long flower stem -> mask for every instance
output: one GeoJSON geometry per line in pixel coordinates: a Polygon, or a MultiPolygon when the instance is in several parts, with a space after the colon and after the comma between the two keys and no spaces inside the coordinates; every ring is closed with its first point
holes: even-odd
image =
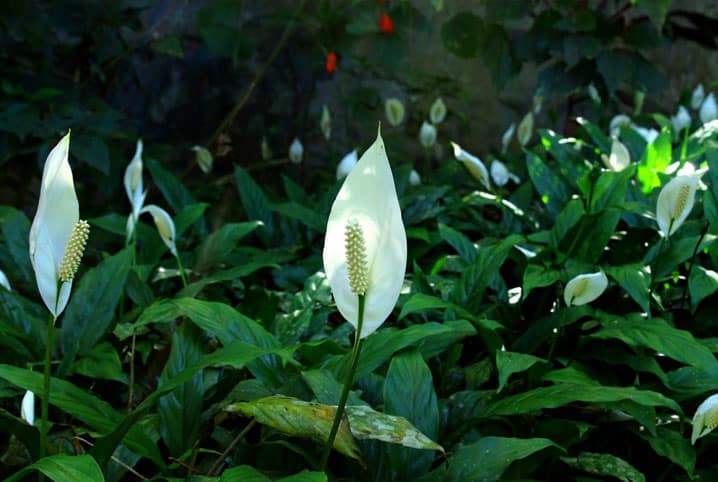
{"type": "Polygon", "coordinates": [[[365,296],[359,294],[358,307],[358,320],[355,335],[355,339],[349,369],[339,401],[331,430],[322,454],[319,470],[325,471],[328,460],[343,414],[350,388],[351,388],[359,357],[361,348],[361,334],[363,322],[365,302],[365,296]]]}
{"type": "Polygon", "coordinates": [[[179,254],[175,254],[176,259],[177,261],[178,267],[183,285],[185,289],[188,285],[185,273],[185,270],[180,257],[179,254]]]}
{"type": "Polygon", "coordinates": [[[50,388],[51,360],[51,356],[53,343],[54,329],[56,318],[51,314],[48,323],[44,367],[44,371],[43,388],[41,410],[40,441],[40,458],[44,457],[46,453],[46,449],[48,430],[49,398],[50,388]]]}

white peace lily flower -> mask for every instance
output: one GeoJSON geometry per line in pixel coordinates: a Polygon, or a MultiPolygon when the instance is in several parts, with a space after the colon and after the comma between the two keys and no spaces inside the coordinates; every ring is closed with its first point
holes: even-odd
{"type": "Polygon", "coordinates": [[[700,438],[706,435],[715,429],[718,425],[718,394],[714,394],[702,402],[698,407],[694,415],[692,422],[693,429],[692,427],[691,443],[694,444],[700,438]]]}
{"type": "Polygon", "coordinates": [[[436,127],[432,124],[428,122],[424,121],[420,129],[419,136],[420,141],[423,146],[428,149],[434,145],[436,141],[437,136],[437,132],[436,127]]]}
{"type": "Polygon", "coordinates": [[[521,121],[518,126],[517,138],[520,145],[525,146],[530,140],[532,136],[534,124],[533,112],[528,112],[521,121]]]}
{"type": "Polygon", "coordinates": [[[695,194],[698,187],[699,180],[698,176],[692,175],[679,175],[666,184],[661,190],[658,197],[656,215],[659,228],[661,235],[667,238],[677,230],[682,224],[690,213],[695,200],[695,194]]]}
{"type": "Polygon", "coordinates": [[[618,114],[612,118],[609,124],[609,132],[611,136],[618,136],[620,133],[620,127],[625,126],[627,127],[632,125],[631,119],[627,115],[623,114],[618,114]]]}
{"type": "Polygon", "coordinates": [[[488,189],[490,189],[489,174],[487,169],[481,160],[461,148],[458,144],[451,142],[453,149],[455,158],[459,161],[461,161],[473,177],[478,180],[488,189]]]}
{"type": "Polygon", "coordinates": [[[69,299],[74,276],[79,264],[89,232],[89,225],[84,221],[79,221],[79,207],[72,174],[68,159],[70,135],[69,132],[50,152],[44,165],[38,208],[29,233],[29,253],[40,295],[49,311],[57,318],[65,308],[69,299]]]}
{"type": "Polygon", "coordinates": [[[693,91],[691,97],[691,108],[695,110],[699,109],[703,103],[705,95],[703,84],[699,84],[693,91]]]}
{"type": "Polygon", "coordinates": [[[390,98],[385,101],[385,113],[390,125],[393,127],[397,127],[402,123],[405,116],[405,109],[403,103],[398,99],[394,98],[390,98]]]}
{"type": "Polygon", "coordinates": [[[289,149],[288,156],[291,162],[297,164],[302,162],[304,149],[302,144],[298,138],[294,138],[294,139],[289,149]]]}
{"type": "Polygon", "coordinates": [[[717,118],[718,118],[718,106],[716,102],[713,92],[705,98],[700,108],[699,115],[702,123],[705,124],[717,118]]]}
{"type": "Polygon", "coordinates": [[[591,83],[587,88],[588,93],[590,98],[596,103],[600,104],[601,102],[601,98],[599,93],[597,89],[593,83],[591,83]]]}
{"type": "Polygon", "coordinates": [[[436,125],[442,123],[445,118],[447,114],[447,108],[442,98],[440,97],[435,100],[430,109],[430,120],[432,124],[436,125]]]}
{"type": "Polygon", "coordinates": [[[136,151],[131,161],[126,168],[124,176],[124,185],[127,195],[132,207],[133,214],[137,217],[140,210],[144,202],[146,194],[144,190],[142,177],[143,165],[142,155],[143,151],[143,143],[141,139],[137,140],[136,151]]]}
{"type": "Polygon", "coordinates": [[[617,172],[621,171],[629,166],[631,161],[629,152],[625,145],[618,140],[618,138],[614,138],[612,144],[610,156],[604,159],[607,168],[613,171],[617,172]]]}
{"type": "Polygon", "coordinates": [[[382,138],[379,134],[376,140],[362,156],[355,167],[346,178],[332,206],[328,221],[323,254],[324,268],[338,309],[345,319],[356,328],[358,321],[358,295],[364,288],[365,304],[361,338],[370,335],[384,322],[394,308],[403,284],[407,257],[407,242],[398,199],[391,170],[382,138]]]}
{"type": "Polygon", "coordinates": [[[35,397],[33,392],[28,390],[23,397],[21,404],[21,418],[31,426],[35,425],[34,424],[35,416],[35,397]]]}
{"type": "Polygon", "coordinates": [[[158,232],[162,240],[174,256],[177,256],[176,243],[176,232],[174,223],[170,215],[163,209],[155,205],[146,205],[140,212],[140,214],[149,213],[152,217],[158,232]]]}
{"type": "Polygon", "coordinates": [[[326,140],[330,140],[331,136],[331,118],[330,113],[328,107],[324,104],[322,111],[320,122],[320,128],[326,140]]]}
{"type": "Polygon", "coordinates": [[[630,126],[639,134],[643,137],[647,144],[652,144],[659,135],[659,133],[656,129],[650,128],[645,128],[635,125],[630,126]]]}
{"type": "Polygon", "coordinates": [[[515,131],[516,125],[515,123],[511,123],[511,124],[507,129],[502,136],[502,152],[505,152],[507,150],[515,131]]]}
{"type": "Polygon", "coordinates": [[[207,173],[211,172],[213,165],[213,156],[211,152],[206,148],[198,145],[195,145],[190,149],[195,152],[195,160],[203,173],[207,174],[207,173]]]}
{"type": "Polygon", "coordinates": [[[493,160],[490,167],[491,178],[496,185],[501,186],[505,186],[510,180],[517,184],[520,183],[520,179],[515,175],[509,171],[505,164],[498,160],[493,160]]]}
{"type": "Polygon", "coordinates": [[[421,178],[419,174],[416,170],[412,170],[410,173],[409,178],[409,184],[412,186],[417,186],[421,184],[421,178]]]}
{"type": "Polygon", "coordinates": [[[4,287],[7,291],[12,291],[12,289],[9,281],[7,277],[4,272],[0,269],[0,286],[4,287]]]}
{"type": "Polygon", "coordinates": [[[684,105],[680,105],[676,114],[670,118],[675,132],[679,133],[691,125],[691,118],[690,114],[688,110],[684,105]]]}
{"type": "Polygon", "coordinates": [[[358,150],[354,149],[343,157],[337,167],[336,176],[338,180],[343,178],[347,176],[352,170],[356,165],[358,161],[358,156],[357,151],[358,150]]]}
{"type": "Polygon", "coordinates": [[[567,283],[564,290],[564,299],[567,306],[577,306],[589,303],[596,299],[604,292],[608,285],[608,280],[604,272],[601,271],[596,273],[584,274],[576,276],[567,283]]]}

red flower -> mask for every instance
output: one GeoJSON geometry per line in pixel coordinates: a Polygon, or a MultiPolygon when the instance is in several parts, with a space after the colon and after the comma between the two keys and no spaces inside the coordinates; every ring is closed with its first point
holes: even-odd
{"type": "Polygon", "coordinates": [[[327,55],[326,63],[325,64],[325,68],[328,73],[332,73],[336,70],[338,61],[337,55],[334,52],[330,51],[327,55]]]}
{"type": "Polygon", "coordinates": [[[389,34],[394,32],[394,24],[392,19],[388,13],[383,13],[379,21],[379,28],[382,33],[389,34]]]}

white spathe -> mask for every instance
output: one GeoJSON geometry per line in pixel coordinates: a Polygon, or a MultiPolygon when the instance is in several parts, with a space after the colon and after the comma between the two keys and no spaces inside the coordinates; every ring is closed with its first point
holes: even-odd
{"type": "Polygon", "coordinates": [[[701,106],[704,100],[705,94],[703,84],[698,84],[693,91],[691,97],[691,109],[698,110],[701,106]]]}
{"type": "Polygon", "coordinates": [[[28,390],[24,395],[21,404],[21,418],[31,426],[34,425],[35,415],[35,397],[33,392],[28,390]]]}
{"type": "Polygon", "coordinates": [[[360,225],[364,236],[368,274],[368,288],[366,292],[363,324],[360,337],[364,338],[374,332],[386,319],[394,308],[404,281],[407,256],[407,241],[394,181],[382,138],[379,134],[376,140],[361,157],[355,167],[346,178],[332,206],[328,220],[323,255],[324,268],[338,309],[344,318],[356,328],[358,320],[358,296],[352,292],[349,284],[345,246],[345,230],[348,223],[353,220],[360,225]]]}
{"type": "Polygon", "coordinates": [[[429,116],[431,123],[435,125],[439,124],[443,122],[447,114],[447,108],[442,98],[440,97],[435,100],[430,109],[429,116]]]}
{"type": "Polygon", "coordinates": [[[402,123],[405,116],[405,109],[403,103],[399,99],[395,98],[390,98],[385,101],[385,113],[390,125],[393,127],[398,127],[402,123]]]}
{"type": "Polygon", "coordinates": [[[695,195],[699,182],[699,176],[693,175],[679,175],[670,181],[662,188],[657,201],[656,217],[660,233],[663,237],[668,237],[676,231],[682,224],[690,213],[692,209],[695,199],[695,195]]]}
{"type": "Polygon", "coordinates": [[[1,269],[0,272],[0,286],[4,287],[7,291],[12,291],[12,289],[9,280],[5,274],[1,269]]]}
{"type": "Polygon", "coordinates": [[[690,114],[688,110],[684,105],[680,105],[676,114],[670,118],[675,132],[679,133],[691,125],[691,118],[690,114]]]}
{"type": "Polygon", "coordinates": [[[74,186],[73,176],[68,160],[70,133],[68,132],[49,153],[43,171],[38,207],[29,234],[29,253],[40,295],[49,311],[57,318],[66,307],[71,292],[72,280],[60,284],[58,293],[59,270],[70,236],[79,219],[79,205],[74,186]]]}
{"type": "Polygon", "coordinates": [[[632,123],[630,118],[624,114],[618,114],[612,118],[609,124],[609,132],[611,136],[618,136],[620,133],[620,128],[623,126],[631,126],[632,123]]]}
{"type": "Polygon", "coordinates": [[[718,424],[718,394],[714,394],[703,401],[697,408],[692,421],[692,428],[691,443],[694,444],[700,438],[706,435],[715,429],[718,424]]]}
{"type": "Polygon", "coordinates": [[[149,213],[152,217],[158,232],[162,240],[174,256],[177,256],[176,243],[176,232],[174,223],[170,215],[163,209],[155,205],[146,205],[140,212],[140,214],[149,213]]]}
{"type": "Polygon", "coordinates": [[[645,140],[647,144],[652,144],[659,135],[660,134],[658,130],[651,128],[644,128],[634,124],[630,126],[645,140]]]}
{"type": "Polygon", "coordinates": [[[511,124],[502,135],[502,152],[505,152],[507,150],[513,136],[516,128],[516,124],[515,123],[511,123],[511,124]]]}
{"type": "Polygon", "coordinates": [[[418,172],[417,171],[412,169],[410,173],[408,181],[411,186],[417,186],[421,184],[421,178],[418,172]]]}
{"type": "Polygon", "coordinates": [[[608,285],[608,280],[604,272],[599,272],[579,275],[571,279],[566,285],[564,291],[564,300],[567,306],[577,306],[589,303],[596,299],[604,292],[608,285]]]}
{"type": "Polygon", "coordinates": [[[135,153],[131,161],[126,168],[124,176],[124,185],[127,195],[132,207],[132,212],[136,219],[145,200],[146,192],[144,191],[142,174],[143,170],[143,162],[142,158],[143,148],[143,143],[141,139],[138,139],[135,153]]]}
{"type": "Polygon", "coordinates": [[[431,147],[435,144],[437,136],[437,132],[436,127],[432,124],[428,122],[424,121],[420,129],[419,135],[419,139],[422,145],[427,149],[431,147]]]}
{"type": "Polygon", "coordinates": [[[528,112],[520,122],[518,126],[517,137],[518,141],[521,146],[525,146],[530,140],[532,136],[534,124],[534,119],[533,112],[528,112]]]}
{"type": "Polygon", "coordinates": [[[301,163],[303,156],[304,149],[302,144],[298,138],[294,138],[293,142],[291,144],[289,149],[288,156],[291,162],[297,164],[301,163]]]}
{"type": "Polygon", "coordinates": [[[612,144],[610,155],[606,159],[606,167],[611,170],[616,172],[621,171],[629,166],[631,161],[629,152],[625,145],[618,140],[618,138],[614,138],[612,144]]]}
{"type": "Polygon", "coordinates": [[[347,176],[352,170],[356,165],[358,161],[358,154],[356,148],[343,157],[337,167],[336,173],[336,177],[338,180],[343,178],[347,176]]]}
{"type": "Polygon", "coordinates": [[[718,118],[718,106],[716,102],[714,94],[710,93],[705,99],[701,105],[699,113],[699,117],[702,123],[705,124],[717,118],[718,118]]]}
{"type": "Polygon", "coordinates": [[[517,184],[520,183],[520,179],[517,176],[510,172],[504,163],[498,160],[493,160],[491,164],[490,169],[491,178],[496,186],[505,186],[510,180],[517,184]]]}
{"type": "Polygon", "coordinates": [[[473,177],[478,180],[488,189],[490,190],[489,173],[483,162],[478,158],[466,151],[457,144],[453,142],[451,142],[453,149],[455,158],[464,164],[464,165],[473,177]]]}

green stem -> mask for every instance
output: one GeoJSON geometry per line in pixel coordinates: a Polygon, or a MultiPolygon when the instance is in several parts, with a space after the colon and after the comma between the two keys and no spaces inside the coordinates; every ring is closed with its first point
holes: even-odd
{"type": "Polygon", "coordinates": [[[558,340],[562,334],[563,328],[565,321],[566,310],[569,309],[573,302],[573,297],[570,303],[566,308],[562,310],[559,321],[559,325],[556,333],[552,341],[547,358],[549,363],[552,361],[556,348],[558,340]]]}
{"type": "Polygon", "coordinates": [[[360,336],[362,331],[365,303],[365,295],[358,295],[358,319],[350,365],[336,412],[331,430],[322,454],[319,471],[325,471],[328,460],[343,414],[350,388],[351,388],[359,357],[361,346],[361,340],[360,336]]]}
{"type": "Polygon", "coordinates": [[[183,285],[185,289],[188,285],[185,273],[185,270],[181,260],[181,258],[178,253],[175,256],[177,261],[178,267],[183,285]]]}
{"type": "MultiPolygon", "coordinates": [[[[655,257],[653,258],[652,263],[658,260],[665,246],[669,233],[671,232],[674,220],[672,218],[669,224],[668,232],[661,236],[661,240],[655,257]]],[[[649,284],[648,298],[649,304],[649,308],[647,314],[647,319],[652,319],[652,313],[650,307],[654,286],[655,280],[653,276],[653,270],[652,268],[651,276],[651,280],[649,284]]]]}
{"type": "Polygon", "coordinates": [[[46,453],[46,448],[48,432],[49,395],[50,391],[51,359],[51,355],[53,343],[54,329],[56,318],[51,314],[48,323],[44,367],[43,390],[42,396],[41,413],[40,438],[40,446],[39,459],[43,458],[46,453]]]}

